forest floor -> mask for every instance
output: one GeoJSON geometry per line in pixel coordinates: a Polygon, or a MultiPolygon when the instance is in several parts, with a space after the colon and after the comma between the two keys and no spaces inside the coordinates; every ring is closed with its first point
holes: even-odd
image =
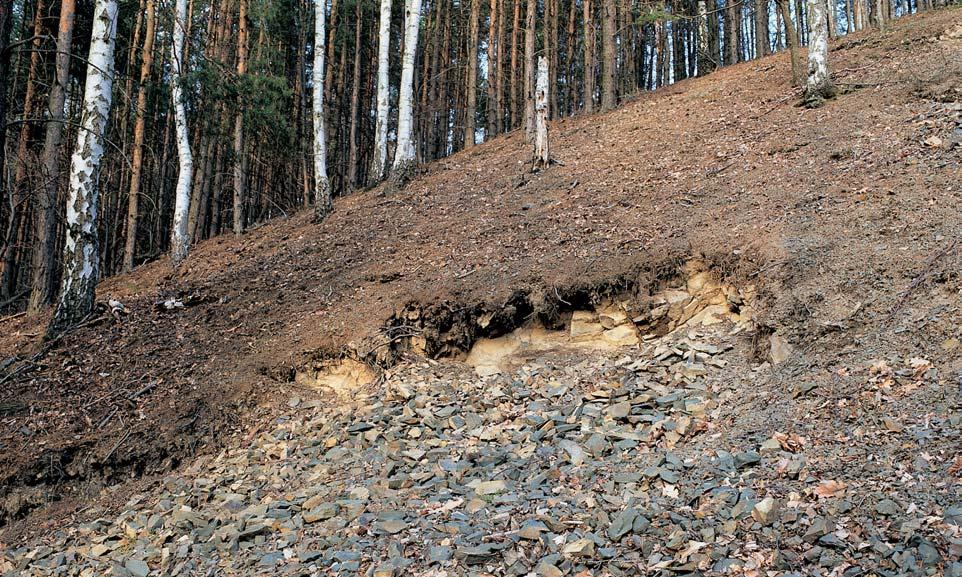
{"type": "Polygon", "coordinates": [[[883,32],[857,33],[833,43],[830,57],[842,95],[815,110],[798,107],[785,53],[632,98],[616,111],[551,123],[552,168],[531,174],[521,134],[510,134],[435,163],[398,194],[365,191],[337,200],[335,213],[319,225],[305,212],[249,232],[202,242],[177,272],[162,260],[100,284],[98,298],[121,300],[127,314],[102,313],[56,341],[43,343],[44,316],[4,319],[0,347],[0,570],[10,574],[262,574],[575,575],[671,573],[962,574],[962,209],[962,8],[896,20],[883,32]]]}

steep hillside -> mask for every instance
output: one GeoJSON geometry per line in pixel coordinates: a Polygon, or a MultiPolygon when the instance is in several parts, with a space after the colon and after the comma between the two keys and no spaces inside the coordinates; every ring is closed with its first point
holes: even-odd
{"type": "Polygon", "coordinates": [[[784,53],[634,98],[612,113],[564,120],[550,125],[554,167],[531,174],[521,134],[511,134],[434,164],[399,194],[370,190],[338,200],[333,216],[316,225],[305,212],[271,223],[240,238],[218,238],[197,246],[185,265],[173,273],[163,260],[101,284],[99,298],[121,300],[128,314],[103,314],[51,344],[40,342],[44,318],[20,317],[4,320],[2,396],[0,403],[0,520],[7,528],[6,542],[84,507],[99,494],[101,507],[123,503],[125,492],[150,487],[157,477],[194,455],[252,438],[294,396],[327,398],[304,385],[329,359],[347,357],[386,369],[414,351],[436,357],[465,354],[479,338],[499,336],[536,317],[551,328],[570,324],[570,314],[614,295],[641,301],[681,279],[683,264],[697,258],[721,283],[753,289],[754,328],[739,336],[745,376],[786,341],[793,349],[765,381],[772,391],[789,391],[801,379],[825,385],[828,412],[798,413],[784,397],[775,412],[745,418],[757,430],[809,419],[830,431],[838,420],[868,418],[847,413],[840,401],[859,392],[871,366],[883,360],[900,371],[911,358],[924,359],[930,380],[900,408],[917,417],[928,410],[955,411],[954,440],[958,443],[962,249],[958,240],[962,224],[962,10],[949,9],[896,21],[883,33],[857,33],[832,45],[831,59],[842,95],[818,109],[798,108],[784,53]]]}

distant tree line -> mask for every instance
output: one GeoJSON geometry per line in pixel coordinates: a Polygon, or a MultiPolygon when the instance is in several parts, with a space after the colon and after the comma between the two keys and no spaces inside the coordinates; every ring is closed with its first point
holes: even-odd
{"type": "MultiPolygon", "coordinates": [[[[80,0],[2,0],[0,14],[0,307],[38,309],[54,302],[80,272],[92,272],[91,283],[171,252],[175,263],[185,258],[189,244],[227,232],[240,233],[253,224],[318,202],[320,218],[330,209],[328,200],[391,177],[408,177],[412,168],[521,127],[530,134],[535,121],[535,65],[540,56],[546,61],[548,119],[610,109],[629,96],[784,49],[796,51],[812,39],[813,6],[822,10],[829,37],[884,24],[891,18],[933,8],[943,0],[420,0],[317,0],[80,0]]],[[[798,85],[805,75],[799,55],[792,70],[798,85]]]]}

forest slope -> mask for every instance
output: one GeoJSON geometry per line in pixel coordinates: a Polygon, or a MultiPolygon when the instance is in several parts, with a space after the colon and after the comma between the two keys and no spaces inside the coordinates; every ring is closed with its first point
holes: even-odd
{"type": "Polygon", "coordinates": [[[54,500],[67,512],[95,487],[166,470],[197,449],[217,446],[227,429],[271,410],[273,398],[287,399],[294,370],[311,358],[344,353],[372,360],[391,335],[383,330],[394,314],[413,301],[436,311],[479,307],[498,312],[520,292],[548,308],[587,290],[627,282],[642,292],[690,256],[704,256],[729,278],[759,285],[759,325],[786,335],[803,352],[806,366],[828,371],[842,354],[859,354],[867,346],[908,356],[939,350],[938,367],[947,375],[960,370],[959,348],[937,347],[958,337],[960,248],[957,241],[962,225],[962,118],[962,9],[949,9],[894,21],[884,32],[858,32],[832,45],[831,60],[842,95],[818,109],[797,108],[786,53],[739,65],[638,97],[611,113],[569,119],[551,124],[552,154],[560,163],[541,173],[530,174],[523,137],[515,132],[434,164],[400,193],[363,192],[338,200],[334,214],[317,225],[306,212],[273,222],[238,238],[217,238],[199,245],[176,273],[162,260],[101,284],[98,299],[119,299],[129,312],[116,319],[108,313],[46,346],[40,339],[45,318],[21,317],[4,321],[4,370],[0,428],[0,520],[6,523],[54,500]],[[185,304],[169,310],[159,303],[169,298],[185,304]]]}

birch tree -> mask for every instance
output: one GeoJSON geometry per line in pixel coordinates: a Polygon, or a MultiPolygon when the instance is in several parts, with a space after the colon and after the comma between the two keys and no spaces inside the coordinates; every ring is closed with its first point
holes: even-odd
{"type": "Polygon", "coordinates": [[[404,25],[405,26],[404,49],[402,59],[402,71],[399,97],[398,139],[393,166],[393,177],[398,185],[403,185],[410,177],[415,161],[415,147],[412,139],[413,125],[413,89],[415,61],[417,49],[420,18],[421,0],[407,0],[404,25]]]}
{"type": "Polygon", "coordinates": [[[179,162],[179,169],[175,193],[175,204],[173,226],[171,241],[171,256],[174,266],[179,265],[186,257],[189,251],[188,216],[190,203],[192,168],[193,163],[188,134],[188,130],[183,90],[183,79],[186,63],[184,56],[184,48],[187,19],[187,0],[176,0],[171,54],[172,84],[171,88],[175,121],[176,140],[179,162]]]}
{"type": "Polygon", "coordinates": [[[104,134],[110,112],[114,71],[114,54],[118,9],[116,0],[97,0],[94,11],[80,126],[77,135],[77,143],[71,159],[70,178],[66,209],[65,245],[63,258],[64,268],[58,305],[50,326],[50,332],[57,333],[79,322],[91,312],[94,306],[96,285],[99,277],[99,261],[97,225],[99,171],[104,149],[104,134]]]}
{"type": "Polygon", "coordinates": [[[35,239],[32,258],[32,283],[28,309],[36,311],[51,302],[53,294],[53,263],[56,246],[56,207],[60,174],[60,157],[67,86],[69,81],[70,56],[75,18],[75,0],[62,0],[60,9],[55,66],[55,78],[48,97],[48,120],[46,125],[42,158],[44,182],[38,196],[39,205],[35,220],[35,239]]]}
{"type": "Polygon", "coordinates": [[[547,120],[549,112],[549,79],[548,60],[543,56],[538,57],[537,78],[535,94],[535,129],[533,166],[535,170],[547,168],[550,163],[547,120]]]}
{"type": "Polygon", "coordinates": [[[326,142],[324,97],[325,33],[325,16],[326,0],[314,0],[315,20],[314,59],[312,74],[313,104],[312,114],[313,124],[313,148],[315,179],[315,215],[318,220],[325,218],[333,209],[330,187],[328,178],[326,157],[327,153],[326,142]]]}
{"type": "Polygon", "coordinates": [[[806,105],[814,107],[818,106],[826,99],[832,97],[834,92],[831,82],[828,65],[828,26],[826,10],[826,6],[823,0],[808,0],[807,5],[811,21],[808,54],[808,76],[805,91],[805,99],[806,105]]]}
{"type": "Polygon", "coordinates": [[[374,140],[375,150],[372,156],[371,174],[369,179],[371,186],[383,180],[387,162],[387,145],[389,110],[389,60],[391,16],[392,0],[381,0],[380,5],[379,36],[377,78],[376,113],[375,136],[374,140]]]}

